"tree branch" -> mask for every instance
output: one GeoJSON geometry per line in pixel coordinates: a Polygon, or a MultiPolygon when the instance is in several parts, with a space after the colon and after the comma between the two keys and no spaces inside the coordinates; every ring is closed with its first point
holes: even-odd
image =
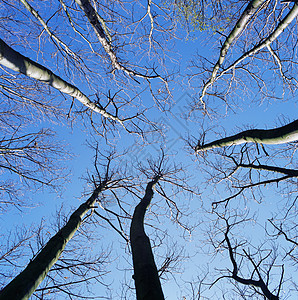
{"type": "Polygon", "coordinates": [[[232,69],[234,69],[237,65],[248,57],[256,53],[262,49],[269,46],[273,41],[277,39],[277,38],[287,27],[296,17],[298,13],[298,5],[295,0],[295,3],[293,7],[290,11],[285,17],[278,25],[274,31],[264,40],[250,50],[245,53],[228,67],[223,70],[218,76],[216,79],[217,79],[232,69]]]}
{"type": "Polygon", "coordinates": [[[294,121],[281,127],[265,130],[261,129],[257,129],[247,130],[239,133],[235,135],[230,136],[202,145],[199,142],[195,149],[196,152],[204,151],[216,148],[242,144],[243,143],[247,143],[251,142],[263,144],[281,144],[291,142],[298,140],[298,120],[294,121]]]}
{"type": "Polygon", "coordinates": [[[0,64],[12,70],[23,74],[27,76],[43,82],[49,85],[63,93],[75,98],[91,110],[101,114],[104,118],[110,119],[119,123],[125,128],[123,122],[117,115],[113,115],[108,112],[99,104],[93,102],[75,86],[67,82],[47,68],[38,63],[33,61],[29,58],[24,56],[20,53],[16,51],[9,46],[0,38],[0,64]]]}
{"type": "Polygon", "coordinates": [[[212,85],[214,82],[216,78],[217,73],[219,69],[223,63],[226,56],[229,48],[239,34],[240,34],[247,24],[251,17],[265,0],[251,0],[245,9],[241,16],[228,36],[227,36],[225,41],[221,48],[219,58],[217,62],[213,68],[212,73],[209,80],[204,84],[201,95],[199,99],[204,106],[205,109],[205,104],[203,100],[203,98],[206,94],[208,87],[212,85]]]}
{"type": "Polygon", "coordinates": [[[230,223],[229,225],[226,219],[227,227],[225,234],[225,240],[228,246],[229,255],[233,266],[233,269],[231,278],[232,278],[236,281],[245,285],[249,285],[257,287],[261,289],[265,297],[270,300],[277,300],[280,298],[279,297],[272,294],[269,290],[267,286],[261,277],[256,265],[255,264],[250,256],[245,252],[248,258],[253,264],[256,271],[259,277],[259,280],[255,280],[251,278],[249,279],[243,278],[239,276],[238,275],[238,266],[234,256],[233,248],[232,248],[228,235],[230,228],[230,223]]]}

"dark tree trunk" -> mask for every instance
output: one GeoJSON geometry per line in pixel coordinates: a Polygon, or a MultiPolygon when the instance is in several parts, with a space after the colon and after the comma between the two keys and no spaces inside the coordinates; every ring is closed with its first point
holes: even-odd
{"type": "Polygon", "coordinates": [[[158,273],[149,239],[145,233],[144,228],[144,216],[153,196],[153,188],[159,178],[157,175],[152,181],[147,184],[145,195],[141,202],[136,207],[134,212],[130,230],[130,237],[132,252],[134,272],[134,276],[137,298],[139,300],[162,300],[164,298],[158,273]]]}
{"type": "Polygon", "coordinates": [[[63,251],[66,245],[80,226],[84,216],[94,205],[99,193],[100,193],[104,186],[99,186],[93,193],[89,199],[85,202],[72,214],[64,227],[60,229],[56,235],[52,237],[49,241],[36,257],[28,264],[26,268],[5,287],[0,291],[0,300],[21,300],[28,299],[44,279],[52,266],[56,263],[63,251]]]}

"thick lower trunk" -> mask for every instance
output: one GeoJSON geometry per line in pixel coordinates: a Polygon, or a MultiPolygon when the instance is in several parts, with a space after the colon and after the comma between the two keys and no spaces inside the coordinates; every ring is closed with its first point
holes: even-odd
{"type": "Polygon", "coordinates": [[[137,298],[139,300],[163,300],[164,298],[158,273],[149,239],[145,233],[144,228],[144,216],[153,196],[153,187],[159,178],[157,176],[153,181],[149,182],[147,186],[145,196],[136,207],[133,216],[130,232],[130,237],[132,252],[134,272],[134,276],[137,298]]]}
{"type": "Polygon", "coordinates": [[[58,260],[68,242],[73,236],[81,224],[82,219],[94,204],[102,188],[98,188],[87,201],[80,206],[70,217],[67,223],[56,235],[52,237],[46,245],[34,259],[28,264],[26,268],[5,287],[0,291],[0,300],[21,300],[29,298],[46,276],[50,269],[58,260]]]}

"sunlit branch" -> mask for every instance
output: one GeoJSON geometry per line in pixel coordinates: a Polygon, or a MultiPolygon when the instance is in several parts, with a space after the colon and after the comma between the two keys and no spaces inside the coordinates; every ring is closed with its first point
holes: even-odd
{"type": "MultiPolygon", "coordinates": [[[[127,68],[120,63],[113,49],[111,42],[111,37],[109,33],[108,29],[103,19],[93,7],[89,0],[74,0],[84,12],[89,21],[93,28],[99,41],[110,58],[113,68],[122,71],[132,78],[134,77],[138,77],[146,79],[151,79],[158,78],[162,80],[167,86],[167,82],[160,75],[156,74],[155,75],[143,74],[127,68]]],[[[149,12],[149,16],[151,15],[150,10],[150,4],[148,1],[149,12]]],[[[152,36],[152,27],[150,33],[152,36]]],[[[156,73],[154,69],[152,70],[156,73]]],[[[151,22],[152,24],[152,17],[151,22]]]]}
{"type": "Polygon", "coordinates": [[[100,114],[105,118],[110,119],[119,123],[124,127],[123,121],[116,115],[112,115],[104,109],[103,109],[101,105],[93,102],[75,86],[64,80],[60,77],[44,66],[38,63],[33,61],[29,58],[24,56],[10,47],[0,38],[0,64],[12,70],[23,74],[27,76],[43,82],[49,85],[63,93],[75,98],[79,101],[85,106],[94,111],[100,114]]]}
{"type": "Polygon", "coordinates": [[[220,77],[229,71],[234,68],[240,63],[248,57],[256,53],[271,44],[287,27],[296,17],[298,13],[298,5],[295,1],[293,8],[290,11],[285,17],[278,25],[274,31],[265,39],[250,50],[245,53],[228,67],[226,68],[221,72],[220,73],[216,79],[220,77]]]}
{"type": "Polygon", "coordinates": [[[282,63],[280,59],[277,54],[273,51],[273,48],[272,50],[270,43],[269,45],[268,43],[267,48],[276,61],[277,64],[280,72],[281,76],[285,82],[294,79],[296,82],[297,84],[297,80],[292,77],[293,78],[288,78],[285,74],[283,70],[282,63]]]}
{"type": "Polygon", "coordinates": [[[150,47],[149,45],[149,52],[152,46],[152,37],[154,26],[154,21],[151,11],[152,0],[148,0],[147,9],[147,13],[150,19],[150,24],[151,24],[150,28],[150,32],[148,38],[150,47]]]}
{"type": "Polygon", "coordinates": [[[25,0],[20,0],[21,2],[26,8],[42,25],[45,30],[48,34],[58,45],[62,45],[66,52],[74,58],[78,59],[78,57],[76,53],[75,53],[62,41],[52,32],[47,24],[42,18],[36,10],[25,0]]]}
{"type": "Polygon", "coordinates": [[[202,145],[198,141],[198,145],[195,147],[195,151],[198,152],[226,146],[238,145],[243,143],[247,143],[251,142],[263,144],[281,144],[291,142],[298,140],[298,120],[294,121],[281,127],[265,130],[261,129],[257,129],[247,130],[232,136],[230,136],[202,145]]]}
{"type": "Polygon", "coordinates": [[[86,41],[84,42],[87,42],[89,46],[93,53],[94,52],[95,52],[93,48],[92,44],[78,29],[77,31],[75,24],[68,11],[67,8],[66,4],[61,0],[59,0],[60,3],[64,11],[67,16],[69,22],[71,26],[75,33],[76,33],[80,36],[86,41]]]}
{"type": "Polygon", "coordinates": [[[228,36],[227,36],[225,41],[221,48],[218,61],[217,62],[213,68],[212,73],[209,80],[204,84],[200,98],[199,98],[205,109],[205,104],[203,100],[203,98],[206,94],[206,92],[209,86],[211,86],[214,82],[216,78],[217,73],[219,69],[223,63],[227,54],[229,48],[236,38],[243,30],[246,26],[251,17],[265,0],[253,0],[249,2],[249,3],[234,27],[228,36]]]}

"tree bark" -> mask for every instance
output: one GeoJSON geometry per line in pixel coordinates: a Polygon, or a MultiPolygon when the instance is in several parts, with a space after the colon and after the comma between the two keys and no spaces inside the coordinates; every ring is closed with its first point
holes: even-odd
{"type": "Polygon", "coordinates": [[[153,188],[159,179],[157,175],[152,181],[147,184],[145,195],[141,202],[136,207],[134,212],[130,230],[130,238],[132,250],[134,273],[133,277],[135,281],[137,300],[163,300],[164,298],[158,273],[149,239],[145,233],[144,228],[144,216],[153,196],[153,188]]]}
{"type": "Polygon", "coordinates": [[[94,205],[100,192],[104,189],[104,183],[96,189],[88,200],[81,205],[70,217],[65,226],[59,230],[57,234],[51,238],[45,246],[35,258],[28,264],[26,268],[5,287],[0,291],[0,300],[21,300],[28,299],[44,279],[52,266],[57,262],[65,247],[80,226],[84,216],[94,205]]]}
{"type": "Polygon", "coordinates": [[[198,152],[226,146],[238,145],[243,143],[247,143],[251,142],[263,144],[281,144],[291,142],[298,140],[298,120],[296,120],[284,126],[272,129],[265,130],[261,129],[257,129],[247,130],[232,136],[226,137],[222,139],[216,140],[210,143],[204,145],[200,145],[200,144],[195,147],[195,151],[198,152]]]}
{"type": "Polygon", "coordinates": [[[0,40],[0,64],[12,70],[23,74],[27,76],[46,83],[56,89],[63,93],[75,98],[83,104],[83,105],[107,118],[111,119],[120,123],[124,128],[123,122],[118,117],[113,115],[109,113],[99,105],[93,102],[84,94],[76,87],[55,74],[52,71],[38,63],[33,61],[29,58],[14,50],[1,39],[0,40]]]}

